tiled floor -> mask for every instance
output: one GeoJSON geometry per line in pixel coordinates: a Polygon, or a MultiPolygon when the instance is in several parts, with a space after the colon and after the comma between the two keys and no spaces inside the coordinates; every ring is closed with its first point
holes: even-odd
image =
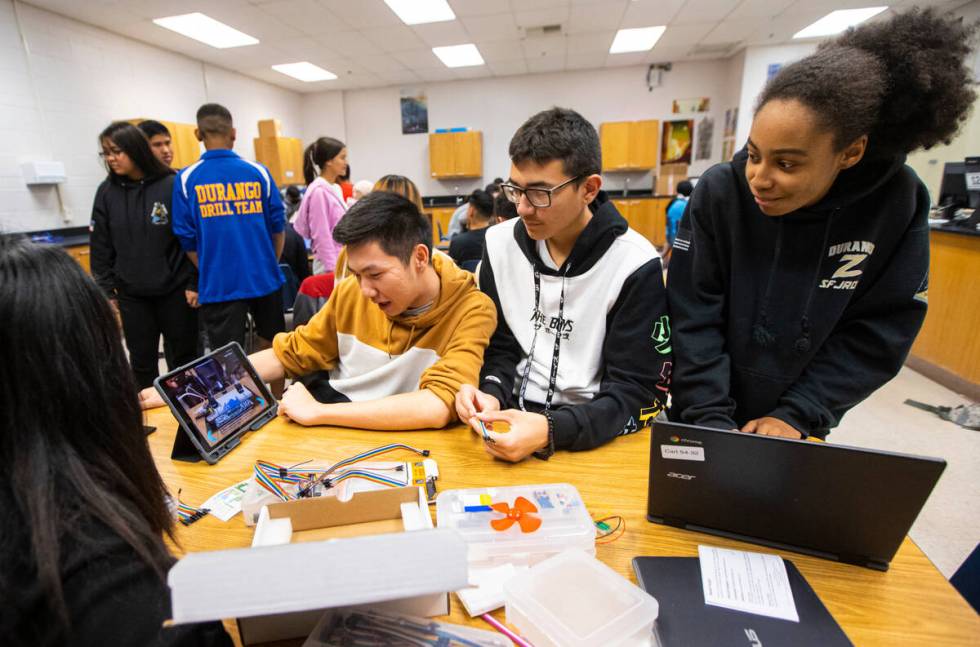
{"type": "Polygon", "coordinates": [[[904,368],[897,377],[845,416],[840,426],[829,435],[829,442],[944,458],[947,462],[947,468],[910,532],[911,537],[948,579],[980,540],[980,431],[967,430],[927,412],[903,404],[907,398],[930,404],[950,406],[969,402],[966,398],[947,389],[908,368],[904,368]]]}

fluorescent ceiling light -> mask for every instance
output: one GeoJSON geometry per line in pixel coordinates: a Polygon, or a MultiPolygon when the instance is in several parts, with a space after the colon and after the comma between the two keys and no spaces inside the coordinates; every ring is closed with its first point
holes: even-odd
{"type": "Polygon", "coordinates": [[[384,0],[389,7],[406,25],[410,25],[439,22],[455,20],[456,16],[445,0],[384,0]]]}
{"type": "Polygon", "coordinates": [[[617,33],[609,51],[610,54],[645,51],[652,49],[664,32],[666,28],[665,26],[655,26],[642,28],[620,29],[617,33]]]}
{"type": "Polygon", "coordinates": [[[259,40],[199,12],[167,17],[152,20],[157,25],[216,48],[228,48],[258,44],[259,40]]]}
{"type": "Polygon", "coordinates": [[[338,77],[327,70],[306,61],[301,62],[273,65],[272,68],[276,71],[302,81],[307,82],[323,81],[336,79],[338,77]]]}
{"type": "Polygon", "coordinates": [[[797,33],[792,37],[795,39],[820,37],[834,35],[842,32],[865,21],[887,9],[887,6],[854,9],[833,11],[797,33]]]}
{"type": "Polygon", "coordinates": [[[436,47],[432,48],[433,53],[448,67],[452,68],[459,67],[483,65],[485,63],[477,48],[474,44],[465,44],[461,45],[442,47],[436,47]]]}

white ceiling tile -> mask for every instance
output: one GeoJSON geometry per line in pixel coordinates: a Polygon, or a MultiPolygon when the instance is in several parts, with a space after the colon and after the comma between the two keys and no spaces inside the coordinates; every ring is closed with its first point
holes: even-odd
{"type": "Polygon", "coordinates": [[[524,52],[521,40],[511,40],[509,41],[479,42],[475,44],[486,62],[498,62],[518,60],[524,60],[524,52]]]}
{"type": "Polygon", "coordinates": [[[437,58],[430,48],[422,48],[398,52],[397,57],[408,69],[417,69],[434,68],[442,65],[441,61],[437,58]]]}
{"type": "Polygon", "coordinates": [[[567,50],[570,56],[572,53],[581,54],[600,52],[604,55],[607,53],[615,37],[615,30],[608,31],[584,33],[567,36],[566,42],[567,50]]]}
{"type": "Polygon", "coordinates": [[[333,13],[342,17],[345,22],[358,29],[400,25],[404,24],[392,10],[381,0],[361,0],[354,2],[347,0],[317,0],[333,13]]]}
{"type": "Polygon", "coordinates": [[[486,64],[481,66],[475,66],[455,68],[452,70],[455,78],[460,79],[483,78],[492,76],[492,71],[486,64]]]}
{"type": "Polygon", "coordinates": [[[658,44],[652,51],[648,53],[644,62],[649,64],[658,63],[675,62],[686,58],[689,47],[673,48],[660,47],[658,44]]]}
{"type": "Polygon", "coordinates": [[[330,58],[337,57],[338,53],[325,46],[321,40],[316,39],[311,36],[304,37],[270,41],[268,44],[274,47],[283,53],[291,56],[298,60],[308,60],[312,62],[314,58],[330,58]]]}
{"type": "Polygon", "coordinates": [[[505,0],[449,0],[449,4],[458,18],[473,16],[498,14],[503,13],[508,14],[510,11],[509,3],[505,0]]]}
{"type": "Polygon", "coordinates": [[[618,67],[636,65],[641,65],[646,62],[647,52],[637,52],[633,53],[609,54],[606,59],[606,65],[610,67],[618,67]]]}
{"type": "Polygon", "coordinates": [[[520,60],[492,62],[488,62],[488,65],[496,76],[506,76],[523,74],[527,74],[527,63],[522,59],[520,60]]]}
{"type": "Polygon", "coordinates": [[[515,16],[515,20],[518,26],[524,28],[531,28],[564,23],[568,20],[569,14],[569,6],[560,6],[558,7],[516,12],[515,16]]]}
{"type": "Polygon", "coordinates": [[[655,46],[662,46],[666,48],[683,47],[692,47],[714,29],[718,25],[718,22],[700,23],[680,25],[669,25],[655,46]]]}
{"type": "Polygon", "coordinates": [[[425,44],[412,29],[404,25],[365,29],[361,33],[382,52],[393,52],[409,50],[425,47],[425,44]]]}
{"type": "Polygon", "coordinates": [[[514,0],[512,4],[515,10],[530,10],[565,8],[571,5],[570,0],[514,0]]]}
{"type": "Polygon", "coordinates": [[[263,3],[259,8],[264,12],[284,23],[307,34],[326,34],[341,31],[348,31],[353,28],[344,21],[342,15],[330,11],[315,0],[274,0],[273,2],[263,3]]]}
{"type": "Polygon", "coordinates": [[[378,77],[384,81],[392,84],[411,83],[415,83],[421,80],[419,76],[411,70],[403,69],[404,70],[383,73],[379,73],[378,77]]]}
{"type": "Polygon", "coordinates": [[[744,19],[742,20],[727,20],[717,23],[715,27],[702,38],[700,39],[699,44],[716,44],[740,42],[748,38],[752,35],[758,32],[760,25],[769,21],[766,19],[744,19]]]}
{"type": "Polygon", "coordinates": [[[676,14],[684,4],[686,0],[638,0],[630,3],[623,18],[621,28],[634,28],[651,26],[666,25],[670,24],[676,14]]]}
{"type": "Polygon", "coordinates": [[[616,30],[620,28],[628,3],[624,0],[613,2],[603,2],[599,4],[576,6],[571,8],[569,20],[567,26],[566,33],[573,34],[605,30],[616,30]]]}
{"type": "Polygon", "coordinates": [[[236,29],[252,36],[261,41],[284,39],[304,35],[299,30],[284,23],[255,7],[217,7],[207,6],[206,11],[207,15],[236,29]]]}
{"type": "MultiPolygon", "coordinates": [[[[784,10],[793,5],[796,0],[742,0],[735,9],[726,16],[726,22],[730,20],[742,20],[750,18],[769,18],[780,15],[784,10]]],[[[869,0],[861,0],[866,3],[869,0]]]]}
{"type": "Polygon", "coordinates": [[[455,77],[451,69],[444,66],[440,68],[427,68],[413,70],[423,81],[449,81],[455,79],[455,77]]]}
{"type": "Polygon", "coordinates": [[[378,53],[378,48],[359,31],[347,31],[324,36],[317,36],[318,42],[322,42],[325,46],[340,53],[346,57],[351,58],[374,55],[378,53]]]}
{"type": "Polygon", "coordinates": [[[590,52],[592,53],[573,52],[570,48],[566,56],[566,69],[592,69],[602,67],[605,63],[606,53],[590,52]]]}
{"type": "Polygon", "coordinates": [[[369,71],[378,75],[403,71],[407,68],[399,61],[395,55],[380,54],[380,55],[358,57],[358,62],[369,71]]]}
{"type": "Polygon", "coordinates": [[[565,69],[565,61],[564,56],[560,57],[545,57],[528,60],[528,72],[532,73],[557,72],[565,69]]]}
{"type": "Polygon", "coordinates": [[[672,24],[683,24],[722,20],[738,6],[739,0],[688,0],[672,19],[672,24]]]}
{"type": "Polygon", "coordinates": [[[547,57],[564,59],[566,48],[566,41],[564,37],[560,36],[547,36],[545,37],[527,38],[522,41],[522,47],[526,58],[529,62],[532,60],[547,57]]]}
{"type": "Polygon", "coordinates": [[[458,21],[449,21],[445,22],[432,23],[417,25],[411,27],[422,40],[431,47],[457,45],[469,42],[469,36],[458,21]]]}
{"type": "Polygon", "coordinates": [[[472,42],[480,42],[515,39],[519,37],[519,32],[512,13],[462,18],[461,21],[472,42]]]}

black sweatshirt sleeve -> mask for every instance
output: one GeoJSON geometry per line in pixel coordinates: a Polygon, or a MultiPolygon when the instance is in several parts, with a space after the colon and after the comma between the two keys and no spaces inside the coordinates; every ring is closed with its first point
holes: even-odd
{"type": "Polygon", "coordinates": [[[737,427],[734,418],[736,404],[730,396],[731,360],[727,352],[725,339],[726,305],[726,286],[723,267],[711,223],[710,185],[701,181],[692,195],[676,235],[667,279],[667,296],[673,329],[674,364],[671,391],[672,400],[670,416],[673,421],[732,430],[737,427]]]}
{"type": "Polygon", "coordinates": [[[521,348],[509,327],[503,312],[492,268],[485,248],[480,266],[479,288],[493,300],[497,316],[497,326],[484,353],[484,363],[480,373],[480,390],[495,397],[499,402],[502,409],[510,408],[516,374],[516,367],[521,358],[521,348]]]}
{"type": "Polygon", "coordinates": [[[891,258],[872,286],[846,310],[843,317],[799,378],[785,392],[771,415],[790,424],[807,435],[825,436],[828,428],[836,426],[844,414],[896,375],[903,364],[925,317],[929,262],[928,193],[920,181],[917,191],[916,214],[891,258]]]}
{"type": "Polygon", "coordinates": [[[96,282],[109,298],[115,298],[115,294],[118,287],[118,280],[114,271],[116,251],[112,242],[104,196],[106,185],[102,184],[97,191],[94,199],[91,222],[90,245],[90,259],[92,274],[96,282]]]}
{"type": "Polygon", "coordinates": [[[671,339],[661,261],[656,257],[638,268],[624,283],[618,298],[607,317],[606,334],[602,349],[604,369],[599,391],[589,403],[562,407],[553,412],[556,449],[585,450],[607,443],[617,436],[635,432],[652,421],[665,408],[671,369],[671,339]]]}

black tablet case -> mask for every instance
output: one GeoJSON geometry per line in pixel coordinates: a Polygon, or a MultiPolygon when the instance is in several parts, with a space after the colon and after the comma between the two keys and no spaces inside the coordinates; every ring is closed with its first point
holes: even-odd
{"type": "Polygon", "coordinates": [[[639,585],[658,600],[659,616],[653,629],[661,647],[736,646],[752,647],[805,646],[824,647],[851,646],[852,644],[802,575],[791,561],[784,560],[800,623],[707,605],[704,600],[699,559],[679,557],[635,557],[632,563],[639,585]]]}

